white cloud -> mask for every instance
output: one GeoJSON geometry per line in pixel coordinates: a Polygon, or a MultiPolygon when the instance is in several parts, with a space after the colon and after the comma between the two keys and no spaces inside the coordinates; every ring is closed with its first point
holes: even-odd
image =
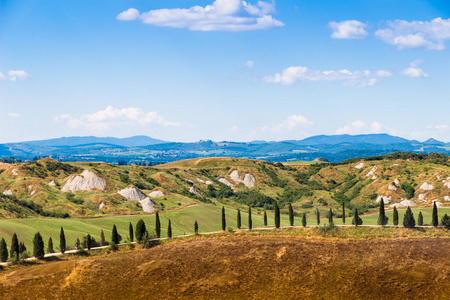
{"type": "Polygon", "coordinates": [[[289,131],[299,127],[307,127],[312,125],[315,123],[304,116],[300,115],[293,115],[288,117],[280,123],[273,126],[265,126],[261,128],[264,131],[270,131],[274,132],[289,131]]]}
{"type": "Polygon", "coordinates": [[[404,69],[401,73],[405,75],[414,78],[422,78],[420,77],[428,78],[429,76],[430,75],[426,73],[420,68],[417,67],[423,62],[420,60],[415,60],[409,64],[409,68],[404,69]]]}
{"type": "Polygon", "coordinates": [[[379,133],[389,132],[392,133],[392,130],[380,123],[375,121],[376,122],[371,123],[370,126],[365,122],[361,120],[358,120],[339,128],[338,129],[335,134],[353,134],[351,135],[358,134],[379,133]]]}
{"type": "Polygon", "coordinates": [[[140,16],[140,14],[138,10],[134,8],[131,8],[117,15],[116,19],[121,20],[127,21],[132,20],[138,19],[140,16]]]}
{"type": "Polygon", "coordinates": [[[23,118],[23,116],[17,113],[11,112],[7,114],[8,117],[13,118],[23,118]]]}
{"type": "Polygon", "coordinates": [[[332,70],[328,71],[310,70],[306,67],[300,66],[296,67],[289,67],[285,69],[280,73],[277,73],[273,75],[268,75],[263,78],[264,81],[274,83],[280,83],[284,85],[290,85],[300,80],[317,81],[338,81],[348,86],[356,86],[361,87],[374,85],[377,81],[378,78],[393,76],[390,72],[385,70],[380,70],[373,72],[367,70],[361,71],[356,71],[352,72],[346,69],[335,71],[332,70]]]}
{"type": "Polygon", "coordinates": [[[254,65],[254,62],[252,61],[247,61],[245,65],[250,69],[252,69],[254,65]]]}
{"type": "Polygon", "coordinates": [[[282,22],[273,18],[270,14],[275,12],[275,3],[259,1],[256,5],[251,5],[245,1],[237,0],[216,0],[210,5],[204,7],[200,6],[196,6],[186,9],[181,8],[169,9],[159,9],[141,13],[137,9],[131,8],[119,14],[116,18],[120,20],[142,20],[143,23],[162,27],[185,28],[196,31],[240,31],[268,29],[285,26],[282,22]]]}
{"type": "Polygon", "coordinates": [[[355,20],[347,20],[340,22],[329,22],[329,26],[333,31],[330,37],[337,39],[362,39],[366,37],[368,33],[365,29],[368,25],[359,21],[355,20]]]}
{"type": "Polygon", "coordinates": [[[27,79],[31,77],[28,73],[22,70],[9,70],[6,75],[1,72],[0,73],[0,80],[8,80],[10,81],[23,80],[27,79]]]}
{"type": "Polygon", "coordinates": [[[109,106],[104,110],[101,110],[92,114],[85,114],[78,118],[68,114],[64,114],[59,116],[54,119],[55,122],[64,122],[68,127],[73,129],[78,128],[82,128],[101,131],[123,126],[132,125],[146,126],[150,124],[164,126],[177,126],[181,125],[178,123],[167,121],[161,116],[156,113],[158,112],[144,112],[142,109],[133,107],[119,109],[109,106]]]}
{"type": "Polygon", "coordinates": [[[411,48],[423,48],[433,50],[443,50],[445,47],[444,41],[450,39],[450,18],[446,20],[441,18],[437,18],[430,21],[413,21],[409,22],[404,20],[387,21],[388,28],[382,29],[375,32],[375,36],[387,43],[397,46],[398,49],[411,48]]]}

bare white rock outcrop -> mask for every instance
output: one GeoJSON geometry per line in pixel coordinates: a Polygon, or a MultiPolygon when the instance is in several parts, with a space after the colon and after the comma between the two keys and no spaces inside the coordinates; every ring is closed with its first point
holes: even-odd
{"type": "Polygon", "coordinates": [[[366,174],[367,177],[372,176],[372,178],[372,179],[376,179],[374,178],[373,177],[374,175],[375,177],[375,173],[377,170],[378,169],[377,166],[373,166],[375,167],[372,167],[370,171],[366,174]]]}
{"type": "Polygon", "coordinates": [[[208,180],[204,183],[207,185],[211,185],[214,183],[212,181],[208,180]]]}
{"type": "Polygon", "coordinates": [[[163,192],[158,190],[157,190],[150,192],[148,195],[149,197],[154,198],[158,198],[163,197],[165,196],[163,192]]]}
{"type": "Polygon", "coordinates": [[[387,196],[379,195],[376,200],[376,203],[380,203],[382,199],[384,203],[387,204],[391,202],[392,198],[390,195],[389,197],[387,196]]]}
{"type": "Polygon", "coordinates": [[[444,196],[444,200],[446,201],[450,201],[450,196],[446,196],[448,195],[444,196]]]}
{"type": "Polygon", "coordinates": [[[396,191],[397,189],[398,188],[394,185],[389,185],[388,188],[388,190],[396,191]]]}
{"type": "Polygon", "coordinates": [[[54,180],[50,182],[49,185],[50,186],[54,187],[55,185],[56,187],[56,184],[54,180]]]}
{"type": "Polygon", "coordinates": [[[218,181],[232,188],[233,190],[234,186],[234,185],[226,179],[224,178],[219,178],[218,181]]]}
{"type": "Polygon", "coordinates": [[[96,189],[100,190],[104,190],[106,186],[106,180],[100,176],[89,170],[85,170],[79,175],[72,175],[61,189],[63,191],[90,191],[96,189]]]}
{"type": "Polygon", "coordinates": [[[205,181],[199,178],[196,178],[198,182],[203,183],[205,183],[205,181]]]}
{"type": "Polygon", "coordinates": [[[105,207],[105,203],[101,203],[100,205],[99,203],[98,209],[100,210],[104,208],[105,207]]]}
{"type": "Polygon", "coordinates": [[[397,179],[395,179],[394,182],[397,187],[400,183],[401,182],[397,179]]]}
{"type": "Polygon", "coordinates": [[[436,206],[437,208],[442,207],[442,203],[438,201],[437,200],[437,199],[433,200],[432,199],[432,203],[436,203],[436,206]]]}
{"type": "Polygon", "coordinates": [[[194,188],[196,187],[190,187],[189,190],[189,192],[196,195],[200,195],[200,193],[194,188]]]}
{"type": "Polygon", "coordinates": [[[395,203],[389,206],[392,207],[403,207],[410,206],[414,206],[417,204],[414,201],[410,200],[406,200],[408,199],[404,200],[399,203],[395,203]]]}
{"type": "Polygon", "coordinates": [[[427,182],[424,182],[420,187],[419,189],[428,191],[429,190],[433,190],[434,188],[435,187],[427,182]]]}
{"type": "Polygon", "coordinates": [[[12,171],[12,175],[14,176],[18,176],[18,174],[19,174],[17,169],[13,169],[12,171]]]}
{"type": "Polygon", "coordinates": [[[13,193],[11,189],[7,189],[9,190],[6,190],[2,193],[5,195],[13,195],[13,193]]]}
{"type": "Polygon", "coordinates": [[[122,190],[119,190],[117,193],[121,195],[128,200],[137,201],[139,201],[141,205],[144,212],[146,212],[150,213],[154,212],[154,207],[155,203],[148,197],[138,189],[134,186],[130,186],[122,190]]]}
{"type": "Polygon", "coordinates": [[[253,187],[255,184],[256,180],[254,176],[252,174],[248,173],[245,174],[243,179],[242,180],[237,170],[233,170],[230,174],[230,177],[233,181],[242,183],[247,187],[253,187]]]}
{"type": "Polygon", "coordinates": [[[355,167],[357,169],[361,169],[366,165],[362,162],[358,163],[355,167]]]}

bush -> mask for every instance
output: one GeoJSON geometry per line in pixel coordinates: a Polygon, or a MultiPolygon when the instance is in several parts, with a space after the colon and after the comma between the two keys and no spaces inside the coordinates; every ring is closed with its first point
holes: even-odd
{"type": "Polygon", "coordinates": [[[445,227],[445,228],[450,230],[450,217],[446,214],[445,214],[442,219],[441,221],[441,225],[445,227]]]}
{"type": "Polygon", "coordinates": [[[414,228],[416,224],[413,213],[412,212],[410,207],[408,205],[408,207],[405,213],[403,222],[403,226],[406,228],[414,228]]]}

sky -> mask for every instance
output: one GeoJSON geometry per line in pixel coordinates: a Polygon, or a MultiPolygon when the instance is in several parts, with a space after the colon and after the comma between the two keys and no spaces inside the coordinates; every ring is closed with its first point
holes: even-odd
{"type": "Polygon", "coordinates": [[[0,4],[0,143],[84,135],[126,137],[142,134],[169,141],[193,142],[203,139],[235,141],[303,139],[312,135],[385,133],[422,141],[432,137],[450,143],[450,1],[396,0],[247,1],[233,0],[182,0],[109,1],[2,0],[0,4]]]}

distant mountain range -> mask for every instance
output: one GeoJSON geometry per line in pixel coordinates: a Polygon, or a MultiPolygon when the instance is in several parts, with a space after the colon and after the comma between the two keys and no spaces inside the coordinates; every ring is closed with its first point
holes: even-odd
{"type": "Polygon", "coordinates": [[[62,161],[102,161],[114,163],[120,161],[125,161],[129,163],[137,163],[146,162],[159,163],[198,157],[225,156],[243,158],[260,159],[270,161],[314,160],[318,158],[325,158],[333,162],[337,162],[356,157],[363,157],[386,154],[398,151],[424,153],[436,152],[450,155],[450,143],[446,143],[433,139],[422,142],[384,134],[368,134],[366,135],[319,135],[300,140],[289,140],[277,142],[271,141],[253,141],[248,143],[227,141],[218,142],[207,140],[191,143],[169,142],[145,136],[135,136],[127,138],[101,137],[88,136],[84,137],[66,137],[53,139],[15,143],[0,144],[0,157],[9,157],[13,156],[18,159],[28,160],[36,158],[49,156],[62,161]]]}

